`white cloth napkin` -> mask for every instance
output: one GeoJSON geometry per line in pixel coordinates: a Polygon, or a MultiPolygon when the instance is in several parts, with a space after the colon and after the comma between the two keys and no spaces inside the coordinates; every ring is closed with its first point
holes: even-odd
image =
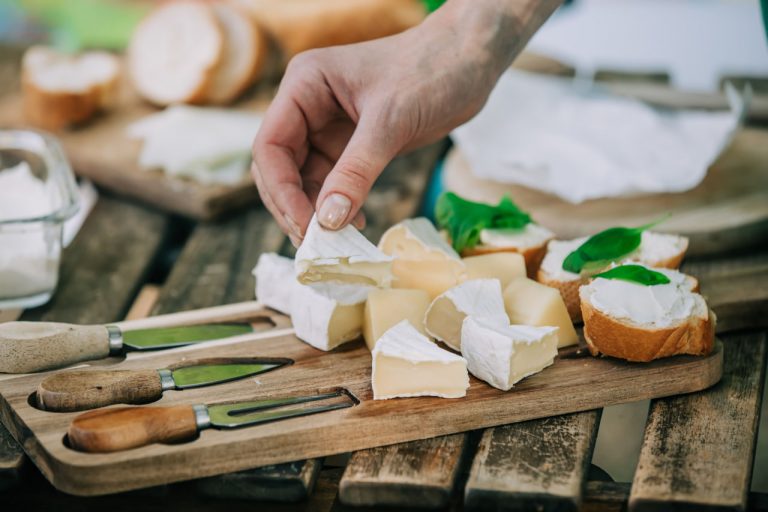
{"type": "Polygon", "coordinates": [[[629,98],[613,95],[592,84],[510,70],[503,75],[483,109],[474,119],[453,131],[452,137],[478,177],[504,183],[517,184],[553,194],[571,203],[579,203],[590,199],[670,192],[680,192],[694,188],[703,180],[710,165],[729,142],[743,115],[746,103],[732,88],[728,91],[732,106],[731,112],[663,111],[629,98]]]}

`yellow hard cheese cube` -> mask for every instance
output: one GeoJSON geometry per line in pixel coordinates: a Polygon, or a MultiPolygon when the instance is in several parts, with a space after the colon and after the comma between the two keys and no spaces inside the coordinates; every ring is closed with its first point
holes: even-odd
{"type": "Polygon", "coordinates": [[[558,348],[578,344],[578,337],[569,316],[564,302],[558,290],[539,283],[524,277],[514,279],[508,284],[503,293],[505,309],[512,324],[536,326],[554,326],[559,327],[558,336],[558,348]]]}
{"type": "Polygon", "coordinates": [[[526,276],[526,269],[524,257],[521,254],[509,252],[498,252],[464,258],[463,261],[466,267],[467,279],[475,279],[492,278],[499,279],[503,290],[514,278],[526,276]]]}
{"type": "Polygon", "coordinates": [[[421,334],[426,334],[424,323],[424,315],[431,302],[429,294],[425,290],[411,289],[378,289],[370,292],[365,305],[363,332],[364,339],[369,349],[373,350],[376,342],[387,330],[404,320],[408,320],[421,334]]]}
{"type": "Polygon", "coordinates": [[[421,261],[399,260],[393,261],[392,270],[394,277],[391,288],[404,289],[417,289],[426,291],[432,299],[459,284],[465,279],[464,269],[459,260],[455,261],[421,261]]]}

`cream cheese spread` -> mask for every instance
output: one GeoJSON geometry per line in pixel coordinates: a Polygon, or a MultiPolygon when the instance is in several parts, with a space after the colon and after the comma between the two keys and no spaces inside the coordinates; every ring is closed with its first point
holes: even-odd
{"type": "Polygon", "coordinates": [[[480,232],[480,240],[482,244],[495,247],[511,247],[523,250],[541,245],[555,237],[553,233],[542,226],[532,223],[530,223],[520,229],[485,229],[480,232]]]}

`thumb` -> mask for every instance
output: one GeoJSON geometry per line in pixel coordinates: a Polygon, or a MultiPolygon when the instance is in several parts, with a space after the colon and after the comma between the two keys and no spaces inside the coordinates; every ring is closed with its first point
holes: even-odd
{"type": "Polygon", "coordinates": [[[368,120],[361,118],[349,142],[331,171],[326,178],[319,194],[316,206],[319,224],[328,229],[337,230],[342,228],[352,221],[360,210],[374,182],[393,158],[397,155],[399,149],[390,141],[380,135],[387,132],[368,120]]]}

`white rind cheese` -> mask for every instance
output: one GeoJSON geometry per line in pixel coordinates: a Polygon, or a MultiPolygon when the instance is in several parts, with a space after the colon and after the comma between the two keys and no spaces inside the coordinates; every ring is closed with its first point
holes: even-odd
{"type": "Polygon", "coordinates": [[[501,248],[514,248],[523,251],[530,248],[543,246],[550,240],[554,238],[554,234],[550,231],[542,226],[532,223],[530,223],[520,229],[483,229],[480,234],[480,241],[483,245],[501,248]]]}
{"type": "Polygon", "coordinates": [[[462,357],[440,348],[422,334],[405,319],[385,332],[377,342],[372,353],[372,387],[375,400],[402,397],[433,396],[445,398],[459,398],[464,397],[469,386],[469,380],[466,363],[462,357]]]}
{"type": "Polygon", "coordinates": [[[292,290],[291,317],[296,337],[318,349],[326,351],[331,350],[344,343],[358,338],[362,334],[365,301],[369,292],[375,288],[364,286],[334,283],[320,283],[313,285],[303,285],[295,283],[292,290]]]}
{"type": "Polygon", "coordinates": [[[525,377],[532,375],[553,364],[558,344],[557,327],[537,327],[514,325],[503,326],[468,316],[462,325],[462,354],[466,360],[470,372],[476,377],[501,390],[508,390],[525,377]]]}
{"type": "Polygon", "coordinates": [[[292,292],[296,283],[294,264],[292,259],[273,253],[264,253],[260,257],[252,272],[255,278],[255,294],[257,299],[266,306],[285,314],[290,315],[291,311],[292,292]]]}
{"type": "Polygon", "coordinates": [[[304,239],[296,254],[296,277],[303,284],[331,281],[340,283],[388,287],[392,280],[391,266],[392,258],[383,253],[350,224],[339,231],[327,230],[321,227],[315,214],[311,220],[304,239]]]}
{"type": "Polygon", "coordinates": [[[558,344],[560,348],[578,343],[578,336],[574,328],[563,299],[558,290],[524,277],[514,279],[508,284],[503,293],[504,306],[511,324],[535,326],[550,326],[559,327],[558,344]]]}
{"type": "Polygon", "coordinates": [[[457,351],[461,351],[461,338],[462,322],[467,315],[485,319],[489,322],[504,325],[509,325],[509,319],[505,311],[500,282],[498,279],[477,279],[467,281],[452,288],[436,298],[432,303],[426,313],[424,323],[429,334],[457,351]]]}
{"type": "Polygon", "coordinates": [[[428,219],[421,217],[413,219],[407,219],[393,226],[383,234],[378,246],[381,251],[398,259],[411,260],[426,260],[453,261],[461,265],[460,256],[444,239],[428,219]]]}
{"type": "Polygon", "coordinates": [[[427,335],[424,325],[424,316],[431,302],[429,294],[423,290],[413,289],[375,289],[369,293],[365,306],[365,312],[363,334],[366,343],[369,349],[373,350],[377,340],[390,328],[404,320],[408,320],[420,333],[427,335]]]}
{"type": "Polygon", "coordinates": [[[526,266],[524,257],[520,253],[504,252],[495,252],[492,253],[466,257],[463,260],[467,270],[467,279],[475,279],[494,278],[500,280],[502,289],[506,287],[512,279],[519,277],[526,277],[526,266]]]}

